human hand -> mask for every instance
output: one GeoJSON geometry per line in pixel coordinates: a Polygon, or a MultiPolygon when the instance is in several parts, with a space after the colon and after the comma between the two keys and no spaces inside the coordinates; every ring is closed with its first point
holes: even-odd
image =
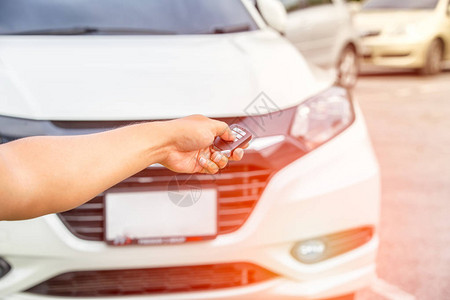
{"type": "MultiPolygon", "coordinates": [[[[164,122],[164,129],[168,136],[168,145],[166,155],[161,164],[173,171],[183,173],[205,173],[214,174],[227,165],[229,160],[226,156],[213,149],[212,145],[216,136],[220,136],[223,140],[234,141],[234,136],[226,123],[219,121],[210,119],[201,115],[193,115],[180,119],[164,122]]],[[[229,159],[238,161],[242,159],[244,153],[243,149],[247,147],[247,144],[242,148],[237,148],[229,159]]]]}

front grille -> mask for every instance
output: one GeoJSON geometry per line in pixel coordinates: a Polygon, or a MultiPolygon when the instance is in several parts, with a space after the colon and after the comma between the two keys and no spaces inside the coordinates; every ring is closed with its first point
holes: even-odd
{"type": "MultiPolygon", "coordinates": [[[[235,164],[231,163],[228,167],[216,175],[198,174],[194,175],[188,174],[178,174],[164,168],[148,168],[125,180],[111,189],[127,189],[168,190],[169,184],[173,183],[174,175],[178,181],[188,185],[190,184],[216,188],[218,192],[218,235],[235,231],[243,225],[251,213],[263,191],[271,174],[270,170],[253,165],[235,164]]],[[[101,194],[90,201],[74,209],[59,214],[60,218],[73,234],[82,239],[100,241],[104,239],[104,194],[101,194]]]]}
{"type": "Polygon", "coordinates": [[[245,263],[228,263],[222,264],[176,267],[141,269],[88,271],[71,272],[59,275],[37,285],[26,291],[30,293],[53,296],[72,297],[98,297],[132,295],[139,295],[182,292],[204,291],[243,286],[260,282],[276,277],[273,273],[253,264],[245,263]]]}

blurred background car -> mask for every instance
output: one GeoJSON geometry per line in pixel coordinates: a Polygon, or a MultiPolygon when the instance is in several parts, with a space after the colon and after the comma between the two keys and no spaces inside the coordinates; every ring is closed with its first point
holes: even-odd
{"type": "Polygon", "coordinates": [[[355,23],[362,39],[364,64],[379,66],[417,69],[423,74],[428,75],[435,74],[441,71],[444,61],[450,60],[450,4],[448,0],[405,0],[401,1],[379,0],[368,0],[363,4],[362,9],[355,15],[355,23]]]}
{"type": "Polygon", "coordinates": [[[285,299],[300,298],[319,299],[345,295],[350,300],[356,291],[370,284],[374,276],[377,249],[380,191],[378,164],[358,104],[347,90],[333,85],[334,77],[309,66],[299,52],[280,34],[286,21],[284,7],[277,0],[260,0],[258,7],[271,27],[267,27],[251,1],[242,0],[77,0],[1,0],[0,6],[0,136],[3,143],[32,135],[72,135],[97,132],[143,120],[165,120],[198,113],[230,123],[240,123],[251,131],[255,138],[242,161],[232,163],[217,175],[176,174],[159,165],[153,165],[118,184],[85,204],[68,211],[24,221],[0,222],[0,297],[7,300],[52,298],[57,299],[134,299],[137,295],[151,299],[285,299]]]}
{"type": "Polygon", "coordinates": [[[352,16],[344,0],[280,0],[283,4],[287,11],[287,16],[288,20],[286,24],[285,35],[305,57],[309,61],[321,67],[336,69],[337,83],[344,87],[351,88],[356,84],[358,74],[359,50],[358,34],[353,25],[352,16]]]}

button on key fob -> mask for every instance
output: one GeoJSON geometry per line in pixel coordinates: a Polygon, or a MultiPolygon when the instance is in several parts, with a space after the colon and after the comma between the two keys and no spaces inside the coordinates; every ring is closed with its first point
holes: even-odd
{"type": "Polygon", "coordinates": [[[248,130],[243,127],[236,124],[234,124],[229,126],[229,127],[236,137],[234,141],[226,141],[219,137],[216,137],[213,144],[215,149],[223,154],[228,157],[230,157],[235,149],[243,146],[250,142],[252,138],[252,135],[249,130],[248,130]]]}

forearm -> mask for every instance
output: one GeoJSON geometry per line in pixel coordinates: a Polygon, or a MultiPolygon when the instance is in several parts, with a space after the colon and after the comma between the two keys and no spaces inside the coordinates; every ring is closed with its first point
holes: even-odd
{"type": "Polygon", "coordinates": [[[168,141],[163,132],[164,127],[163,123],[154,122],[134,125],[125,127],[112,131],[97,134],[69,137],[34,137],[20,140],[0,146],[0,153],[4,162],[2,172],[11,176],[2,181],[5,186],[1,187],[0,194],[4,208],[0,213],[0,219],[22,219],[65,210],[75,207],[94,197],[98,194],[117,183],[141,170],[149,165],[163,160],[167,150],[168,141]],[[5,204],[5,198],[13,198],[9,202],[5,204]]]}

